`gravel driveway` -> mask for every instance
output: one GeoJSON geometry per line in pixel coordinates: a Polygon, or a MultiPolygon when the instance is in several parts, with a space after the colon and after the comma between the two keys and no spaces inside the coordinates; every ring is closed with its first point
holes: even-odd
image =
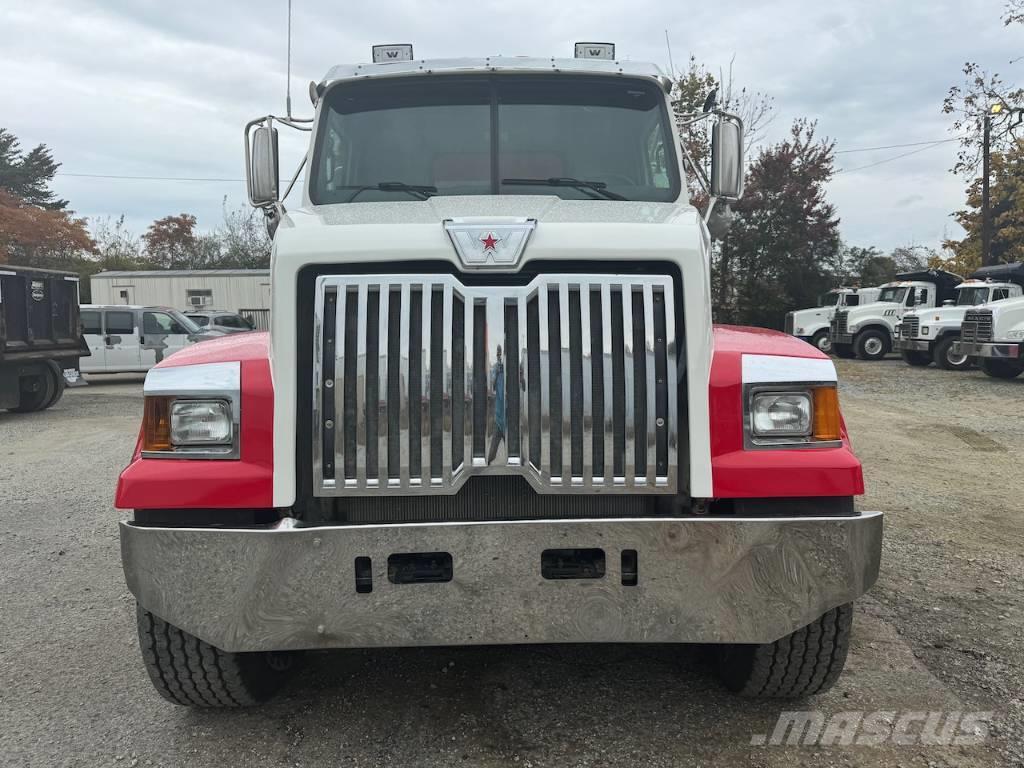
{"type": "Polygon", "coordinates": [[[733,698],[718,688],[699,649],[664,646],[564,646],[356,651],[310,655],[302,673],[273,703],[250,711],[204,712],[174,707],[156,696],[138,658],[132,599],[123,583],[112,495],[117,474],[130,456],[141,411],[141,377],[104,379],[69,393],[54,409],[38,414],[0,416],[0,764],[19,766],[459,766],[775,766],[820,765],[987,766],[1024,765],[1024,508],[1024,419],[1024,381],[993,381],[980,374],[916,369],[892,359],[879,363],[839,361],[843,407],[869,482],[862,508],[888,512],[883,569],[878,586],[857,604],[852,651],[844,676],[832,692],[807,702],[753,702],[733,698]],[[779,746],[752,746],[752,736],[771,733],[782,711],[813,708],[828,717],[845,712],[994,712],[990,736],[981,745],[779,746]]]}

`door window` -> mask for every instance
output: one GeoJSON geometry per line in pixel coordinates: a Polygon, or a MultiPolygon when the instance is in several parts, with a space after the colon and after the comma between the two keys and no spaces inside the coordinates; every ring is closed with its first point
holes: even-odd
{"type": "Polygon", "coordinates": [[[166,313],[160,312],[145,312],[143,316],[143,326],[145,335],[185,334],[187,332],[176,320],[166,313]]]}
{"type": "Polygon", "coordinates": [[[102,335],[101,322],[101,316],[99,311],[82,311],[80,316],[82,329],[82,334],[89,335],[102,335]]]}
{"type": "Polygon", "coordinates": [[[222,327],[232,329],[249,329],[241,318],[233,315],[226,315],[217,318],[216,324],[222,327]]]}
{"type": "Polygon", "coordinates": [[[134,313],[129,311],[111,311],[105,313],[106,333],[109,335],[130,335],[134,333],[135,327],[134,313]]]}

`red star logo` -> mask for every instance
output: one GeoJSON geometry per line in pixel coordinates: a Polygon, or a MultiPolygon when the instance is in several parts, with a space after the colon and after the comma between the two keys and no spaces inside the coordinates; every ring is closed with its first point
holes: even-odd
{"type": "Polygon", "coordinates": [[[500,240],[500,238],[496,238],[492,233],[488,233],[486,237],[480,238],[480,241],[483,245],[485,251],[496,251],[496,245],[500,240]]]}

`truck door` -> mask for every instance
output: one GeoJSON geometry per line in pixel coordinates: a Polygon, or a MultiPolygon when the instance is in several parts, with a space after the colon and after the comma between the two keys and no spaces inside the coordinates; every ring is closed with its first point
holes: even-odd
{"type": "Polygon", "coordinates": [[[83,334],[91,356],[80,358],[80,371],[85,372],[104,372],[106,352],[102,324],[102,313],[98,310],[81,310],[80,319],[83,334]]]}
{"type": "Polygon", "coordinates": [[[167,357],[188,344],[189,333],[176,319],[166,312],[156,311],[143,311],[141,346],[141,358],[143,367],[147,370],[167,357]]]}
{"type": "Polygon", "coordinates": [[[137,312],[129,310],[104,310],[104,371],[108,372],[140,370],[140,358],[139,337],[136,321],[137,312]]]}

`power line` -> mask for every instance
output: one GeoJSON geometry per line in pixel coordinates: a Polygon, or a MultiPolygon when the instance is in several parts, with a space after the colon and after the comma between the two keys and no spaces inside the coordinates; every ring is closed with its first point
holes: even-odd
{"type": "Polygon", "coordinates": [[[125,175],[82,173],[75,173],[58,171],[56,175],[70,177],[128,180],[169,181],[204,182],[233,182],[244,183],[245,179],[235,178],[195,177],[172,177],[137,175],[125,175]]]}
{"type": "Polygon", "coordinates": [[[868,164],[852,168],[844,169],[838,169],[835,174],[847,173],[864,170],[878,166],[919,153],[938,145],[938,143],[933,143],[914,150],[868,164]]]}
{"type": "Polygon", "coordinates": [[[946,138],[948,139],[909,143],[851,149],[843,150],[836,150],[833,154],[843,154],[867,152],[881,150],[911,147],[926,146],[931,146],[955,141],[959,141],[961,137],[946,138]]]}

